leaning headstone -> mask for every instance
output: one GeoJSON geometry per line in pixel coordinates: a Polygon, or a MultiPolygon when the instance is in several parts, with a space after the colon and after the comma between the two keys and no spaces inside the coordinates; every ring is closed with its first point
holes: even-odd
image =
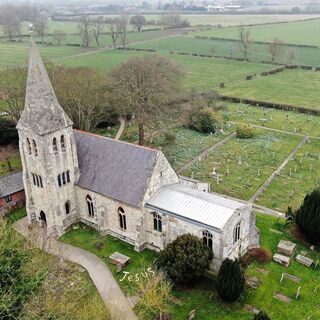
{"type": "Polygon", "coordinates": [[[278,252],[288,256],[291,257],[294,253],[296,248],[296,244],[290,241],[285,240],[281,240],[278,245],[277,250],[278,252]]]}
{"type": "Polygon", "coordinates": [[[273,259],[274,261],[287,267],[290,265],[290,258],[286,256],[276,253],[273,257],[273,259]]]}
{"type": "Polygon", "coordinates": [[[260,310],[253,306],[248,304],[247,303],[244,307],[244,310],[248,312],[256,315],[257,314],[261,311],[260,310]]]}
{"type": "Polygon", "coordinates": [[[301,292],[301,287],[299,286],[297,290],[296,297],[296,301],[299,297],[301,292]]]}
{"type": "Polygon", "coordinates": [[[193,320],[194,319],[196,314],[196,310],[191,310],[188,317],[188,320],[193,320]]]}
{"type": "Polygon", "coordinates": [[[319,259],[318,258],[315,264],[314,269],[317,269],[319,263],[319,259]]]}
{"type": "Polygon", "coordinates": [[[300,254],[298,254],[296,258],[296,261],[310,268],[314,261],[311,259],[300,254]]]}

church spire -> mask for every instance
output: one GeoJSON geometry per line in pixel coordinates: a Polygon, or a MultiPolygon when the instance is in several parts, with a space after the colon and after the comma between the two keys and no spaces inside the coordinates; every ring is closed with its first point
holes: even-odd
{"type": "Polygon", "coordinates": [[[33,39],[31,39],[31,44],[29,57],[29,61],[27,81],[25,101],[25,106],[17,125],[17,129],[32,132],[41,135],[57,131],[70,126],[73,124],[71,120],[61,107],[57,99],[42,60],[37,47],[33,39]]]}

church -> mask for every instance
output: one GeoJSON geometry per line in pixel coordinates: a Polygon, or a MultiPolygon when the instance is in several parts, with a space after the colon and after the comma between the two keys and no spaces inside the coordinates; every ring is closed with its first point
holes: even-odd
{"type": "Polygon", "coordinates": [[[161,151],[107,138],[73,129],[72,121],[60,106],[35,43],[31,41],[25,102],[25,106],[17,126],[19,134],[19,145],[23,168],[23,180],[26,197],[26,206],[29,224],[36,222],[45,226],[49,235],[61,236],[73,223],[81,222],[91,226],[105,234],[109,234],[133,245],[136,251],[140,251],[148,248],[159,251],[163,249],[178,236],[187,233],[195,234],[213,251],[214,257],[212,268],[216,270],[225,258],[238,258],[250,248],[259,246],[259,231],[256,227],[256,220],[251,205],[212,193],[208,184],[177,175],[161,151]]]}

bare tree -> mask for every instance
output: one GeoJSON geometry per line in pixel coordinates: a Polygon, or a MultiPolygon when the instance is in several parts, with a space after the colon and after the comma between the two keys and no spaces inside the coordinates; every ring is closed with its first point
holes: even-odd
{"type": "Polygon", "coordinates": [[[57,97],[61,105],[70,117],[74,123],[75,127],[85,131],[91,131],[100,123],[107,120],[108,112],[111,108],[108,102],[109,100],[106,94],[105,85],[105,78],[97,70],[86,68],[72,68],[72,69],[60,66],[56,67],[50,66],[48,69],[57,97]]]}
{"type": "Polygon", "coordinates": [[[296,58],[297,53],[295,48],[291,47],[289,47],[287,51],[287,58],[290,65],[294,63],[293,62],[297,59],[296,58]]]}
{"type": "Polygon", "coordinates": [[[62,30],[58,30],[58,29],[53,31],[53,35],[52,36],[54,40],[57,44],[59,47],[64,40],[66,35],[62,30]]]}
{"type": "Polygon", "coordinates": [[[121,113],[128,114],[135,114],[139,130],[139,144],[143,146],[145,137],[145,125],[153,122],[161,109],[166,107],[168,101],[174,98],[174,94],[178,91],[182,72],[179,66],[168,59],[157,55],[152,54],[141,57],[137,57],[129,58],[128,61],[115,68],[110,75],[110,88],[119,101],[119,103],[122,107],[121,113]]]}
{"type": "Polygon", "coordinates": [[[282,41],[278,39],[275,39],[268,44],[268,52],[269,52],[272,64],[274,64],[275,60],[283,55],[284,51],[284,47],[285,43],[282,41]]]}
{"type": "Polygon", "coordinates": [[[191,24],[185,19],[182,19],[182,16],[178,12],[174,10],[169,10],[171,11],[167,11],[161,14],[160,21],[164,29],[167,28],[178,28],[187,27],[191,24]]]}
{"type": "Polygon", "coordinates": [[[92,35],[92,33],[90,29],[90,21],[88,17],[84,16],[82,16],[79,20],[77,24],[77,26],[82,45],[85,48],[89,48],[92,35]]]}
{"type": "Polygon", "coordinates": [[[21,33],[21,25],[20,20],[18,16],[15,11],[15,7],[8,5],[3,7],[2,6],[3,11],[1,14],[1,21],[3,29],[5,35],[7,35],[10,41],[13,41],[16,36],[20,37],[21,33]]]}
{"type": "Polygon", "coordinates": [[[130,24],[136,27],[137,31],[140,32],[143,26],[144,26],[148,23],[147,22],[144,16],[140,15],[135,15],[130,18],[130,24]]]}
{"type": "Polygon", "coordinates": [[[11,117],[16,122],[19,120],[21,111],[23,110],[24,104],[25,91],[27,71],[26,67],[20,67],[16,68],[6,69],[0,71],[0,113],[3,113],[11,117]]]}
{"type": "Polygon", "coordinates": [[[101,34],[102,31],[104,26],[104,20],[103,16],[100,16],[93,20],[92,21],[92,30],[93,36],[95,40],[98,47],[100,47],[100,41],[99,41],[101,34]]]}
{"type": "Polygon", "coordinates": [[[127,37],[128,19],[128,15],[126,14],[121,14],[119,18],[117,20],[118,25],[119,35],[121,42],[123,48],[125,49],[127,44],[127,37]]]}
{"type": "Polygon", "coordinates": [[[243,55],[244,60],[247,61],[250,48],[250,29],[248,28],[246,29],[241,23],[241,25],[239,28],[240,48],[240,50],[243,55]]]}
{"type": "Polygon", "coordinates": [[[33,27],[36,34],[37,35],[41,37],[41,42],[43,43],[46,30],[48,29],[47,23],[47,17],[43,15],[41,15],[37,17],[33,23],[33,27]]]}
{"type": "Polygon", "coordinates": [[[119,25],[118,18],[114,18],[110,20],[109,28],[112,40],[113,48],[116,48],[116,44],[119,36],[119,25]]]}

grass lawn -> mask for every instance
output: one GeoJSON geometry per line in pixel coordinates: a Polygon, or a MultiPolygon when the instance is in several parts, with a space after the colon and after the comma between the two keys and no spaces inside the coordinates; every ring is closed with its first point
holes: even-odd
{"type": "Polygon", "coordinates": [[[112,272],[122,289],[128,294],[132,294],[135,288],[134,283],[129,281],[127,276],[123,281],[119,281],[125,276],[122,272],[116,274],[116,266],[111,264],[108,257],[113,253],[117,251],[131,258],[131,263],[123,270],[134,274],[142,272],[151,266],[153,270],[153,263],[157,253],[147,249],[141,254],[135,251],[133,246],[117,239],[111,236],[102,236],[95,230],[82,224],[79,224],[80,228],[76,230],[71,230],[64,235],[61,239],[63,242],[80,247],[89,251],[103,259],[106,263],[112,272]],[[102,249],[98,246],[102,244],[102,249]]]}
{"type": "Polygon", "coordinates": [[[253,138],[249,139],[242,139],[234,138],[210,154],[200,162],[198,162],[181,174],[211,183],[211,187],[212,191],[236,197],[247,201],[272,173],[284,160],[295,147],[302,139],[300,137],[290,136],[285,134],[269,132],[265,130],[255,130],[255,134],[253,138]],[[213,178],[208,175],[216,168],[216,172],[220,175],[219,184],[216,177],[213,178]]]}
{"type": "Polygon", "coordinates": [[[224,114],[227,120],[263,126],[270,128],[288,131],[320,137],[320,117],[307,114],[290,111],[285,111],[274,109],[250,106],[250,105],[228,103],[228,111],[224,114]]]}
{"type": "Polygon", "coordinates": [[[278,208],[284,211],[286,210],[288,205],[293,207],[293,209],[298,209],[306,194],[311,192],[316,187],[320,187],[320,140],[311,140],[311,142],[303,146],[296,155],[294,159],[281,171],[281,175],[276,177],[264,193],[260,197],[257,202],[271,208],[278,208]]]}
{"type": "MultiPolygon", "coordinates": [[[[262,265],[255,262],[250,264],[246,271],[247,274],[257,276],[262,282],[257,290],[246,288],[245,292],[240,301],[234,304],[226,304],[221,302],[217,295],[215,288],[215,278],[204,278],[197,282],[196,287],[185,289],[177,289],[173,291],[172,312],[173,320],[184,320],[192,309],[196,310],[197,319],[242,320],[250,320],[254,317],[243,309],[245,304],[249,304],[267,311],[271,319],[284,320],[300,320],[309,316],[313,319],[317,319],[320,315],[320,309],[317,307],[320,295],[320,291],[312,292],[320,280],[319,272],[301,265],[293,260],[288,269],[273,262],[262,265]],[[281,285],[279,282],[282,272],[286,272],[301,278],[301,295],[298,301],[294,299],[298,284],[285,280],[281,285]],[[273,298],[274,292],[280,292],[292,298],[292,302],[288,305],[273,298]],[[259,272],[257,268],[262,268],[267,271],[267,275],[259,272]],[[209,297],[213,292],[213,301],[209,303],[209,297]]],[[[148,250],[140,253],[134,252],[132,246],[111,237],[101,237],[95,230],[81,225],[80,229],[70,231],[61,238],[65,242],[83,248],[103,258],[115,275],[115,267],[109,263],[108,256],[115,251],[123,253],[133,258],[131,264],[126,267],[125,271],[141,270],[143,267],[151,265],[156,254],[148,250]],[[102,249],[97,249],[96,244],[101,242],[106,243],[102,249]]],[[[297,244],[297,252],[306,251],[308,256],[314,259],[319,258],[318,254],[309,250],[307,245],[302,245],[299,241],[292,239],[289,227],[285,227],[284,223],[281,219],[276,225],[276,219],[272,217],[258,214],[257,219],[257,226],[261,232],[261,245],[275,253],[278,242],[282,239],[294,240],[297,244]],[[284,234],[272,233],[273,229],[277,229],[284,234]]],[[[123,274],[117,274],[116,279],[120,285],[129,295],[132,291],[132,283],[119,282],[123,274]]]]}
{"type": "Polygon", "coordinates": [[[280,103],[289,104],[308,107],[312,109],[320,109],[319,99],[320,79],[320,72],[316,72],[301,70],[286,70],[271,76],[263,77],[259,77],[250,81],[244,81],[241,83],[223,90],[224,93],[233,96],[280,103]]]}
{"type": "MultiPolygon", "coordinates": [[[[320,27],[320,19],[304,21],[285,23],[256,26],[250,26],[250,35],[252,40],[265,41],[270,41],[276,38],[291,44],[306,44],[320,46],[320,39],[318,35],[318,31],[320,27]]],[[[209,31],[200,32],[204,36],[220,37],[234,39],[239,39],[238,31],[239,33],[238,26],[233,28],[226,28],[209,31]]]]}
{"type": "MultiPolygon", "coordinates": [[[[220,40],[199,39],[193,37],[198,34],[193,32],[188,34],[189,35],[151,41],[147,43],[134,45],[137,48],[154,49],[162,53],[172,51],[201,54],[225,56],[229,57],[232,52],[232,57],[240,58],[244,57],[238,48],[237,43],[220,40]]],[[[302,48],[296,47],[296,58],[294,63],[318,66],[320,65],[319,54],[320,56],[320,48],[302,48]]],[[[250,48],[249,57],[250,60],[258,62],[263,61],[271,61],[267,45],[263,44],[251,44],[250,48]]],[[[288,53],[284,50],[282,55],[276,58],[276,63],[288,63],[288,53]]]]}

